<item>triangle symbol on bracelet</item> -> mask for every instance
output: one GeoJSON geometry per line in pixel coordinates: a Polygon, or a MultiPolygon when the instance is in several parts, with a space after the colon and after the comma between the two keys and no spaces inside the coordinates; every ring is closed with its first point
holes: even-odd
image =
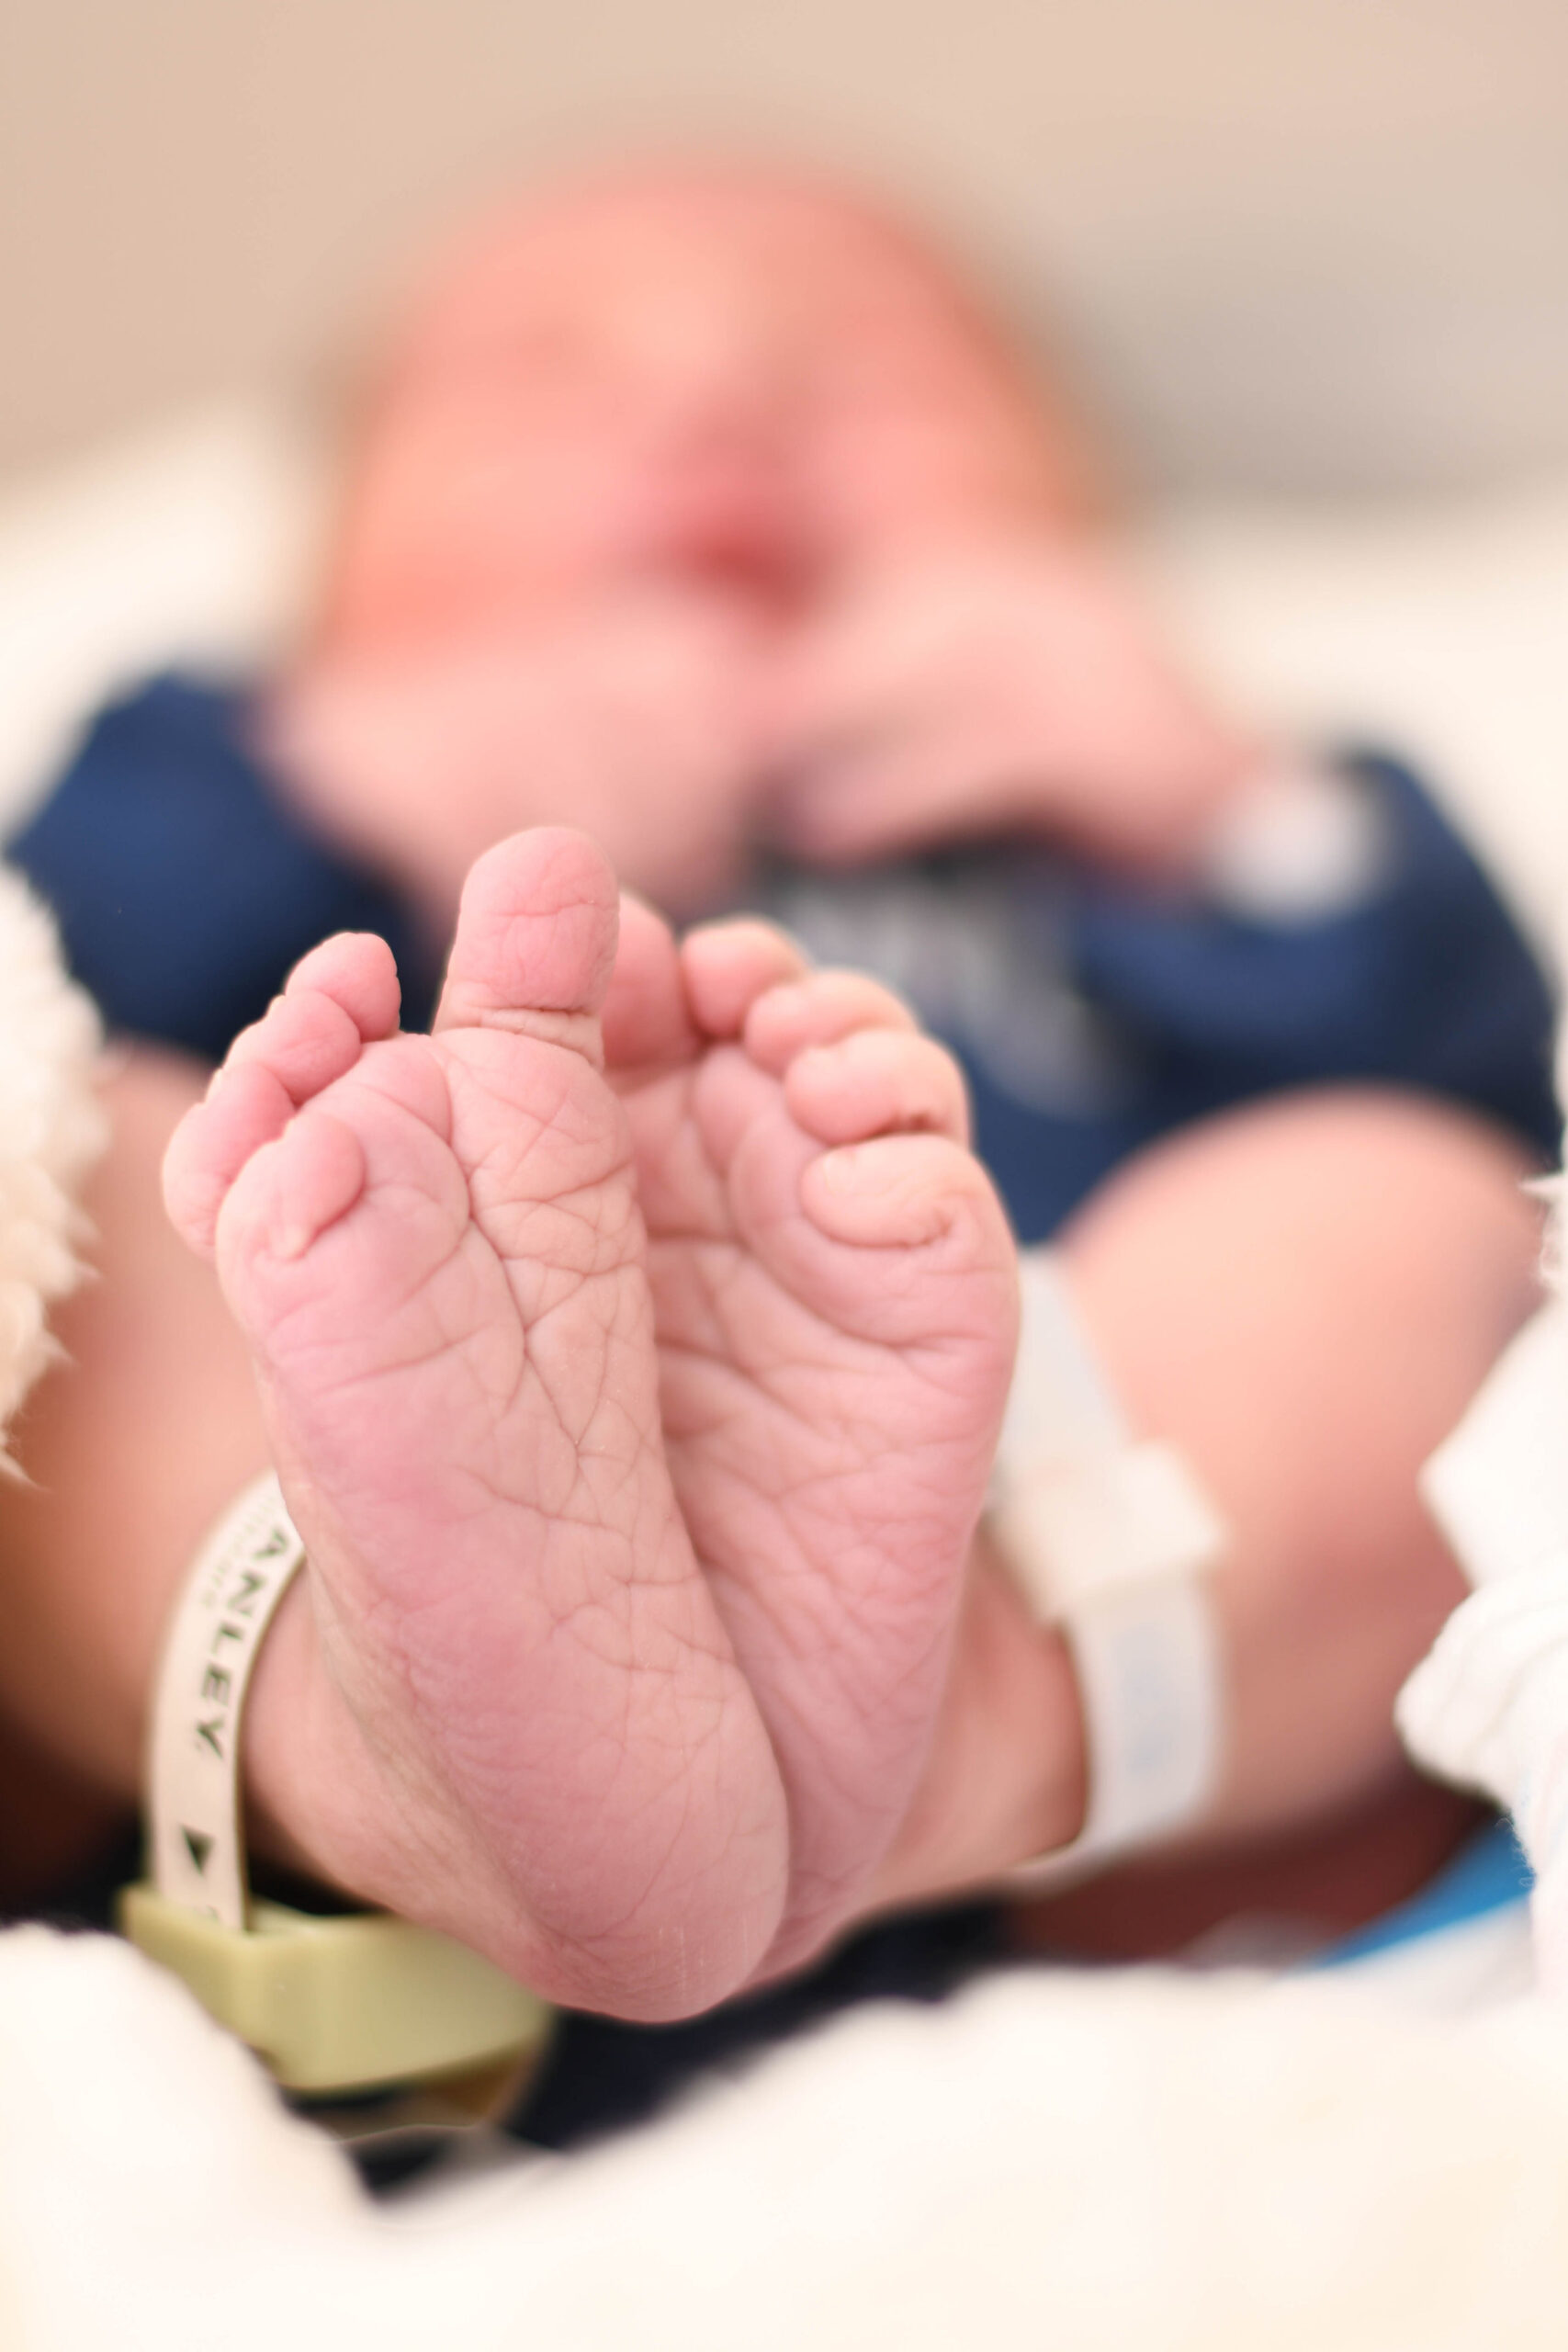
{"type": "Polygon", "coordinates": [[[211,1835],[196,1831],[182,1826],[182,1835],[192,1860],[198,1872],[203,1872],[214,1841],[211,1835]]]}

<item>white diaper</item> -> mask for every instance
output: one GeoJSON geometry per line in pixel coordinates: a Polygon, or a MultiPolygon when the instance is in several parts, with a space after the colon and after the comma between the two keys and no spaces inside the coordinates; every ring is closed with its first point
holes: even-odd
{"type": "Polygon", "coordinates": [[[1527,1327],[1501,1359],[1460,1427],[1430,1460],[1421,1478],[1425,1496],[1475,1590],[1449,1621],[1431,1653],[1406,1682],[1395,1709],[1400,1730],[1413,1756],[1446,1779],[1486,1794],[1509,1811],[1538,1882],[1532,1908],[1542,1987],[1568,1993],[1568,1318],[1555,1299],[1527,1327]]]}

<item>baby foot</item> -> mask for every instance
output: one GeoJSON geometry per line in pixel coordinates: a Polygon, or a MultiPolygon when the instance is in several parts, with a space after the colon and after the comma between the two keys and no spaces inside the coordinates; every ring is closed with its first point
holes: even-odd
{"type": "Polygon", "coordinates": [[[237,1041],[209,1097],[175,1136],[165,1170],[170,1214],[193,1247],[215,1254],[225,1295],[254,1352],[275,1460],[310,1560],[270,1640],[250,1723],[249,1777],[262,1806],[310,1863],[364,1896],[461,1937],[553,1997],[647,2017],[689,2012],[746,1980],[772,1943],[789,1877],[786,1806],[769,1736],[687,1538],[661,1448],[652,1315],[626,1114],[603,1078],[598,1010],[615,957],[615,888],[601,855],[579,835],[549,831],[514,838],[481,859],[469,877],[434,1034],[399,1035],[397,977],[381,941],[342,936],[305,958],[264,1021],[237,1041]]]}
{"type": "Polygon", "coordinates": [[[682,1510],[733,1646],[770,1730],[789,1799],[792,1839],[790,1899],[771,1962],[779,1967],[809,1952],[852,1911],[911,1800],[936,1717],[968,1552],[993,1457],[1016,1341],[1016,1250],[994,1191],[965,1147],[968,1110],[956,1067],[886,989],[852,972],[809,973],[792,942],[758,922],[720,923],[692,933],[679,951],[657,917],[628,900],[604,1029],[610,1072],[631,1117],[654,1296],[666,1446],[682,1510]]]}
{"type": "Polygon", "coordinates": [[[662,925],[632,906],[608,1018],[619,1103],[599,1076],[597,1005],[614,946],[614,892],[601,859],[577,836],[545,833],[505,843],[474,869],[434,1037],[397,1036],[395,975],[379,942],[338,939],[308,957],[170,1149],[169,1205],[189,1240],[209,1250],[255,1356],[275,1455],[311,1558],[310,1594],[275,1629],[252,1723],[251,1785],[311,1864],[367,1896],[464,1937],[555,1996],[648,2017],[686,2010],[814,1949],[849,1914],[900,1819],[924,1757],[1012,1357],[1012,1246],[987,1182],[957,1141],[964,1116],[957,1073],[886,992],[848,974],[807,977],[790,944],[758,924],[710,928],[677,953],[662,925]],[[670,1468],[661,1452],[653,1316],[633,1182],[633,1142],[649,1216],[670,1468]]]}

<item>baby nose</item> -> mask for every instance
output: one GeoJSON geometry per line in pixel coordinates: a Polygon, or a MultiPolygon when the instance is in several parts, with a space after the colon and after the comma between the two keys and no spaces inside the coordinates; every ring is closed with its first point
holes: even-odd
{"type": "Polygon", "coordinates": [[[734,374],[714,371],[700,382],[688,379],[649,406],[642,471],[649,533],[671,560],[702,569],[745,568],[757,560],[771,561],[783,536],[791,504],[787,435],[768,390],[734,374]]]}
{"type": "Polygon", "coordinates": [[[651,470],[645,484],[639,537],[653,561],[739,584],[771,578],[784,568],[794,536],[788,497],[775,469],[745,452],[688,447],[678,461],[663,463],[651,470]]]}

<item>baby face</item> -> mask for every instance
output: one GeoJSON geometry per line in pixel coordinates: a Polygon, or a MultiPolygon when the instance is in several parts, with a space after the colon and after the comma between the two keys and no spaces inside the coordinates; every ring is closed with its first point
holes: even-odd
{"type": "Polygon", "coordinates": [[[902,231],[840,195],[760,175],[629,177],[513,211],[454,254],[418,311],[373,404],[350,487],[326,618],[339,642],[441,636],[560,615],[630,587],[693,584],[730,594],[770,613],[799,606],[859,562],[954,532],[1066,520],[1079,493],[1078,451],[1010,350],[937,259],[902,231]]]}

